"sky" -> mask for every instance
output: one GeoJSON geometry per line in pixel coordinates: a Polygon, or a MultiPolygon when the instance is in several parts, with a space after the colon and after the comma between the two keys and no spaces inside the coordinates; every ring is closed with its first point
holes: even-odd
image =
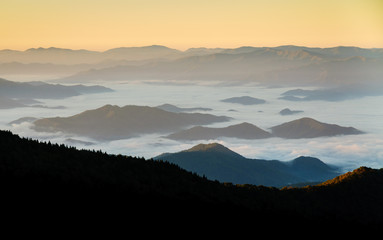
{"type": "Polygon", "coordinates": [[[355,46],[369,48],[383,48],[383,0],[215,0],[67,0],[0,0],[0,49],[22,50],[39,47],[55,47],[96,50],[101,51],[117,47],[158,45],[162,45],[182,50],[193,47],[216,47],[233,48],[243,46],[265,46],[296,45],[314,47],[355,46]]]}

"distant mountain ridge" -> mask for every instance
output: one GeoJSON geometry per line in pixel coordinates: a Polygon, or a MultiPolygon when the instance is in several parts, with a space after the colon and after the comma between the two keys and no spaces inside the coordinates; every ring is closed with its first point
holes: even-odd
{"type": "Polygon", "coordinates": [[[94,51],[82,49],[78,50],[52,47],[46,48],[31,48],[24,51],[10,50],[0,50],[0,62],[9,62],[32,63],[43,63],[66,64],[85,64],[83,63],[93,64],[110,59],[119,60],[143,60],[167,57],[181,52],[181,51],[158,45],[151,45],[153,46],[135,47],[125,47],[115,48],[104,51],[94,51]]]}
{"type": "Polygon", "coordinates": [[[157,160],[163,160],[177,165],[189,171],[194,172],[211,180],[217,180],[221,182],[230,182],[234,184],[249,184],[280,187],[304,182],[320,182],[334,177],[340,174],[337,168],[328,166],[317,158],[307,157],[300,157],[288,162],[272,160],[248,159],[217,143],[199,144],[190,149],[175,153],[165,153],[153,158],[157,160]]]}
{"type": "Polygon", "coordinates": [[[256,82],[268,86],[305,86],[328,87],[340,87],[345,85],[352,86],[358,84],[363,80],[364,84],[382,87],[380,80],[383,75],[383,49],[362,49],[350,47],[326,48],[312,48],[293,46],[283,46],[271,48],[243,47],[232,49],[227,49],[211,51],[204,49],[199,49],[198,54],[192,55],[194,51],[186,51],[177,58],[166,61],[136,66],[118,66],[91,71],[85,71],[69,77],[60,79],[63,81],[86,81],[92,79],[106,80],[110,81],[131,79],[138,80],[158,79],[165,80],[205,80],[209,79],[242,83],[256,82]],[[206,54],[200,52],[205,50],[206,54]]]}
{"type": "MultiPolygon", "coordinates": [[[[23,51],[5,50],[0,50],[0,74],[34,74],[57,75],[50,79],[60,83],[77,82],[147,80],[172,80],[183,81],[202,80],[227,81],[233,84],[254,83],[261,84],[265,86],[311,87],[340,88],[347,86],[344,92],[351,91],[351,95],[359,97],[383,94],[383,85],[381,81],[383,74],[383,49],[366,49],[355,47],[314,48],[299,46],[257,47],[247,46],[229,49],[219,48],[196,48],[182,51],[162,46],[155,45],[139,47],[123,47],[111,49],[102,52],[53,48],[40,48],[23,51]],[[47,64],[53,64],[50,68],[47,64]],[[361,84],[364,88],[360,89],[361,84]]],[[[335,94],[330,98],[337,98],[335,94]]]]}

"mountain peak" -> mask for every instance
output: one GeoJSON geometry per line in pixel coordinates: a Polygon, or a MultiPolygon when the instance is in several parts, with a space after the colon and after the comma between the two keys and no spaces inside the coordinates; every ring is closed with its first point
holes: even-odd
{"type": "Polygon", "coordinates": [[[243,122],[241,123],[240,123],[236,125],[233,126],[242,127],[255,127],[255,125],[248,122],[243,122]]]}
{"type": "Polygon", "coordinates": [[[288,138],[308,138],[328,136],[342,135],[355,134],[359,134],[364,133],[352,127],[344,127],[334,124],[330,124],[324,123],[308,117],[304,117],[299,119],[288,122],[271,128],[274,135],[279,137],[288,138]]]}
{"type": "Polygon", "coordinates": [[[218,143],[210,143],[208,144],[199,144],[187,150],[183,151],[184,152],[215,152],[229,154],[236,154],[237,156],[237,153],[236,153],[224,146],[218,143]]]}
{"type": "Polygon", "coordinates": [[[322,123],[312,118],[306,117],[302,117],[304,118],[301,118],[294,121],[300,123],[305,124],[320,124],[322,123]]]}
{"type": "Polygon", "coordinates": [[[199,144],[185,151],[189,152],[198,151],[209,151],[221,149],[227,149],[227,148],[220,144],[216,143],[210,143],[208,144],[199,144]]]}

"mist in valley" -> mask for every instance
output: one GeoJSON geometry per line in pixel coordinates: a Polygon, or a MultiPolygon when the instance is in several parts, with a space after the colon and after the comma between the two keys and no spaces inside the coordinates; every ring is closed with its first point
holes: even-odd
{"type": "MultiPolygon", "coordinates": [[[[308,101],[291,101],[281,98],[285,92],[296,88],[294,87],[269,87],[254,83],[250,84],[243,84],[221,81],[177,81],[147,80],[143,81],[96,82],[97,84],[114,90],[113,92],[86,94],[68,97],[64,99],[35,99],[47,106],[65,106],[58,109],[25,107],[0,110],[1,116],[0,124],[2,129],[8,129],[20,136],[74,146],[78,148],[101,150],[111,154],[119,154],[151,158],[166,152],[176,152],[188,149],[200,143],[206,143],[217,142],[248,158],[259,159],[288,161],[300,156],[309,156],[316,157],[329,164],[340,166],[347,172],[360,166],[367,166],[377,168],[383,167],[383,129],[381,123],[383,119],[382,96],[368,96],[360,98],[341,101],[326,101],[322,100],[308,101]],[[24,121],[8,124],[15,120],[26,117],[32,117],[37,119],[55,117],[69,117],[92,109],[96,109],[108,104],[121,107],[131,105],[155,107],[167,103],[182,108],[209,108],[209,111],[203,110],[193,112],[231,117],[229,121],[220,122],[204,125],[210,127],[222,127],[247,122],[267,131],[273,126],[304,117],[309,117],[325,123],[337,124],[343,126],[351,126],[364,132],[360,135],[349,135],[303,139],[285,139],[276,137],[251,140],[221,137],[217,139],[190,141],[176,141],[164,137],[176,131],[148,134],[117,140],[110,140],[94,139],[71,133],[61,132],[38,132],[33,130],[33,122],[24,121]],[[225,98],[248,96],[266,101],[261,104],[247,105],[223,102],[225,98]],[[281,115],[280,110],[287,108],[301,111],[291,115],[281,115]]],[[[307,90],[317,89],[314,87],[306,87],[307,90]]],[[[61,83],[68,86],[75,83],[61,83]]]]}
{"type": "Polygon", "coordinates": [[[0,127],[25,137],[83,148],[101,150],[111,154],[120,154],[151,158],[166,152],[176,152],[188,149],[200,143],[217,142],[248,158],[288,161],[301,156],[316,157],[329,164],[340,166],[346,171],[362,166],[377,168],[383,167],[383,83],[383,50],[351,47],[313,48],[286,46],[271,48],[242,47],[234,49],[216,49],[200,48],[183,51],[156,45],[147,47],[117,48],[102,52],[53,48],[37,48],[24,51],[0,50],[0,107],[0,127]],[[268,132],[275,126],[302,118],[310,118],[323,123],[355,128],[364,134],[341,135],[291,139],[273,136],[260,139],[245,139],[222,136],[204,140],[173,140],[166,137],[181,130],[186,130],[194,126],[222,128],[237,124],[248,123],[268,132]],[[139,106],[136,111],[145,111],[144,119],[131,120],[139,112],[123,112],[126,106],[139,106]],[[202,118],[220,116],[226,120],[204,122],[190,122],[197,116],[202,118]],[[113,136],[131,129],[140,129],[129,135],[113,136]],[[36,126],[39,121],[44,123],[40,131],[36,126]],[[169,104],[167,109],[159,109],[162,104],[169,104]],[[177,129],[172,127],[177,118],[177,129]]]}

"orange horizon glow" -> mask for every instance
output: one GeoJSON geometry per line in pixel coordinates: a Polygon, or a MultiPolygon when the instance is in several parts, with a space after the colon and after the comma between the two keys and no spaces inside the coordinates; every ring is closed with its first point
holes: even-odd
{"type": "Polygon", "coordinates": [[[234,1],[226,0],[195,1],[169,0],[70,0],[62,1],[34,0],[3,0],[0,6],[0,49],[23,50],[40,47],[53,47],[102,51],[118,47],[134,47],[154,45],[161,45],[180,50],[196,47],[219,48],[234,48],[244,46],[271,47],[286,45],[294,45],[312,47],[356,46],[366,48],[383,48],[383,0],[324,0],[320,1],[308,0],[238,0],[234,1]]]}

